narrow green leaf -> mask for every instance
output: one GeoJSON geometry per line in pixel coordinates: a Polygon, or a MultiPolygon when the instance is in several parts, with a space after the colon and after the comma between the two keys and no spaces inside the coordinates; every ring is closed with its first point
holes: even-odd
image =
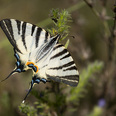
{"type": "Polygon", "coordinates": [[[65,48],[69,48],[68,47],[70,40],[68,39],[65,45],[65,48]]]}

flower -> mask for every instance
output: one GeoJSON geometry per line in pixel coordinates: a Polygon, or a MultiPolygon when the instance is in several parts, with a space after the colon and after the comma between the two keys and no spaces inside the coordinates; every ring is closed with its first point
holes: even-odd
{"type": "Polygon", "coordinates": [[[98,106],[100,107],[104,107],[106,103],[105,99],[103,98],[102,98],[98,100],[98,106]]]}

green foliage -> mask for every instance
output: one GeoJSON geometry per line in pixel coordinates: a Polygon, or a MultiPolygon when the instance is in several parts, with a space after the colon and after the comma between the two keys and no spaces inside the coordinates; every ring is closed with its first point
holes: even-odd
{"type": "Polygon", "coordinates": [[[68,47],[70,41],[69,39],[66,41],[65,48],[69,48],[68,47]]]}
{"type": "Polygon", "coordinates": [[[27,115],[28,116],[37,116],[37,109],[36,109],[32,106],[25,104],[22,103],[19,107],[20,112],[21,112],[27,115]]]}
{"type": "Polygon", "coordinates": [[[66,102],[66,95],[64,95],[62,91],[63,89],[59,86],[60,84],[56,82],[51,82],[51,87],[42,91],[38,94],[38,91],[34,90],[31,92],[37,99],[37,102],[35,102],[39,104],[39,106],[40,106],[44,104],[45,107],[42,109],[44,110],[40,109],[44,112],[48,111],[47,112],[48,114],[51,110],[55,110],[54,111],[58,113],[56,114],[62,115],[59,113],[63,111],[60,110],[63,110],[65,108],[66,102]]]}
{"type": "Polygon", "coordinates": [[[54,25],[55,26],[50,29],[48,29],[49,33],[51,33],[51,35],[56,35],[58,32],[60,34],[62,39],[61,40],[65,39],[68,35],[69,29],[70,27],[67,23],[71,22],[71,17],[67,10],[58,11],[60,10],[58,9],[52,9],[50,15],[52,20],[53,20],[54,25]]]}
{"type": "MultiPolygon", "coordinates": [[[[38,114],[44,116],[51,116],[51,112],[54,111],[52,112],[57,112],[56,114],[62,115],[59,113],[61,113],[63,108],[65,109],[66,97],[62,92],[62,91],[57,92],[57,89],[53,90],[55,88],[51,88],[48,90],[46,90],[39,93],[41,94],[37,93],[39,92],[33,89],[34,90],[30,93],[37,98],[37,101],[33,104],[37,105],[34,107],[30,105],[21,104],[19,107],[20,111],[21,112],[25,114],[27,114],[27,116],[36,116],[38,110],[38,114]]],[[[51,83],[56,85],[58,84],[56,83],[51,83]]],[[[56,89],[56,86],[55,87],[56,89]]]]}
{"type": "MultiPolygon", "coordinates": [[[[52,9],[50,15],[54,25],[55,26],[50,29],[48,29],[48,31],[52,36],[57,34],[57,33],[61,35],[60,41],[65,40],[63,39],[67,38],[69,31],[70,26],[69,25],[68,23],[72,21],[71,18],[71,17],[68,11],[66,10],[59,11],[59,9],[52,9]]],[[[68,47],[69,43],[69,39],[68,39],[65,45],[66,49],[68,47]]]]}
{"type": "Polygon", "coordinates": [[[96,106],[95,106],[92,112],[88,115],[86,116],[102,116],[103,112],[103,108],[96,106]]]}
{"type": "Polygon", "coordinates": [[[99,62],[97,61],[91,64],[89,64],[87,68],[83,70],[82,71],[80,75],[79,85],[75,88],[71,88],[71,95],[69,99],[68,100],[68,101],[72,101],[74,103],[78,104],[79,100],[79,98],[80,98],[84,97],[84,93],[88,92],[87,91],[86,88],[88,84],[89,86],[89,82],[88,82],[91,78],[95,78],[95,75],[94,74],[101,71],[103,68],[103,62],[99,62]]]}
{"type": "Polygon", "coordinates": [[[5,91],[1,96],[0,103],[3,105],[1,106],[6,108],[4,109],[9,109],[9,105],[10,99],[8,93],[5,91]],[[3,98],[4,98],[4,99],[3,100],[3,98]]]}

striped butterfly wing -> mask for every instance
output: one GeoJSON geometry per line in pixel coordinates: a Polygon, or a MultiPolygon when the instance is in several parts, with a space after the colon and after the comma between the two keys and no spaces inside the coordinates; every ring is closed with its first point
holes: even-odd
{"type": "Polygon", "coordinates": [[[50,39],[50,34],[48,32],[41,28],[29,23],[13,19],[4,19],[0,21],[0,25],[2,29],[6,35],[8,39],[14,48],[14,54],[17,60],[16,65],[17,66],[9,75],[5,80],[11,75],[16,72],[22,72],[28,69],[29,67],[25,65],[28,60],[29,54],[35,50],[37,47],[38,49],[50,39]]]}
{"type": "Polygon", "coordinates": [[[70,54],[64,46],[60,44],[57,44],[54,48],[50,57],[50,60],[46,70],[46,74],[47,78],[49,78],[53,80],[58,82],[62,82],[71,86],[77,86],[77,85],[79,81],[79,73],[73,60],[70,54]]]}
{"type": "Polygon", "coordinates": [[[25,22],[13,19],[4,19],[0,21],[0,25],[2,29],[6,35],[10,42],[17,51],[23,54],[26,54],[32,51],[36,48],[39,47],[50,39],[50,34],[48,32],[41,28],[36,26],[37,25],[35,25],[25,22]]]}
{"type": "Polygon", "coordinates": [[[47,58],[48,58],[48,53],[49,55],[50,51],[52,51],[54,47],[57,43],[60,37],[60,35],[58,34],[54,36],[50,38],[51,39],[40,47],[42,48],[37,48],[37,49],[30,53],[29,58],[30,61],[34,61],[34,63],[38,65],[39,63],[40,65],[41,60],[43,60],[47,58]]]}
{"type": "Polygon", "coordinates": [[[51,37],[51,39],[47,42],[40,47],[42,48],[38,49],[38,48],[34,50],[34,51],[29,54],[28,62],[27,63],[30,68],[31,66],[31,70],[32,68],[34,72],[32,73],[37,73],[37,74],[41,72],[41,69],[45,70],[43,68],[47,63],[48,65],[49,57],[54,47],[57,43],[60,37],[59,33],[58,35],[51,37]]]}
{"type": "MultiPolygon", "coordinates": [[[[39,69],[38,72],[35,72],[33,71],[34,74],[33,75],[30,88],[23,101],[24,102],[27,97],[32,89],[34,84],[37,83],[38,85],[41,81],[45,83],[49,81],[49,79],[59,82],[62,82],[71,86],[75,86],[74,87],[78,85],[79,79],[79,72],[78,72],[75,64],[70,54],[64,46],[60,44],[52,44],[52,46],[50,41],[47,46],[47,48],[50,50],[44,49],[46,46],[44,47],[42,51],[46,51],[45,52],[49,51],[50,52],[46,54],[45,57],[42,58],[42,60],[38,60],[40,61],[35,64],[37,65],[39,69]],[[50,47],[51,46],[53,47],[50,47]]],[[[53,40],[58,40],[54,38],[53,38],[53,40]]],[[[54,41],[53,43],[55,43],[54,41]]]]}

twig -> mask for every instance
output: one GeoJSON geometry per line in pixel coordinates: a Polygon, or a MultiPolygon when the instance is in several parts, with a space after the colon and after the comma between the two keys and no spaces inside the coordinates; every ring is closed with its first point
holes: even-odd
{"type": "Polygon", "coordinates": [[[82,0],[89,6],[90,9],[91,7],[92,12],[98,17],[100,17],[99,13],[96,11],[97,10],[93,8],[93,5],[86,0],[82,0]]]}
{"type": "Polygon", "coordinates": [[[116,37],[114,33],[115,32],[116,24],[116,0],[115,0],[114,7],[114,11],[113,9],[114,13],[114,22],[111,32],[111,36],[109,38],[109,61],[112,61],[113,59],[115,46],[115,37],[116,37]]]}
{"type": "Polygon", "coordinates": [[[90,3],[86,0],[83,0],[88,6],[92,11],[95,16],[101,20],[98,21],[101,21],[104,27],[105,31],[103,32],[105,32],[105,36],[108,37],[111,35],[111,34],[108,24],[106,20],[103,20],[103,19],[98,11],[93,7],[92,3],[90,3]]]}

